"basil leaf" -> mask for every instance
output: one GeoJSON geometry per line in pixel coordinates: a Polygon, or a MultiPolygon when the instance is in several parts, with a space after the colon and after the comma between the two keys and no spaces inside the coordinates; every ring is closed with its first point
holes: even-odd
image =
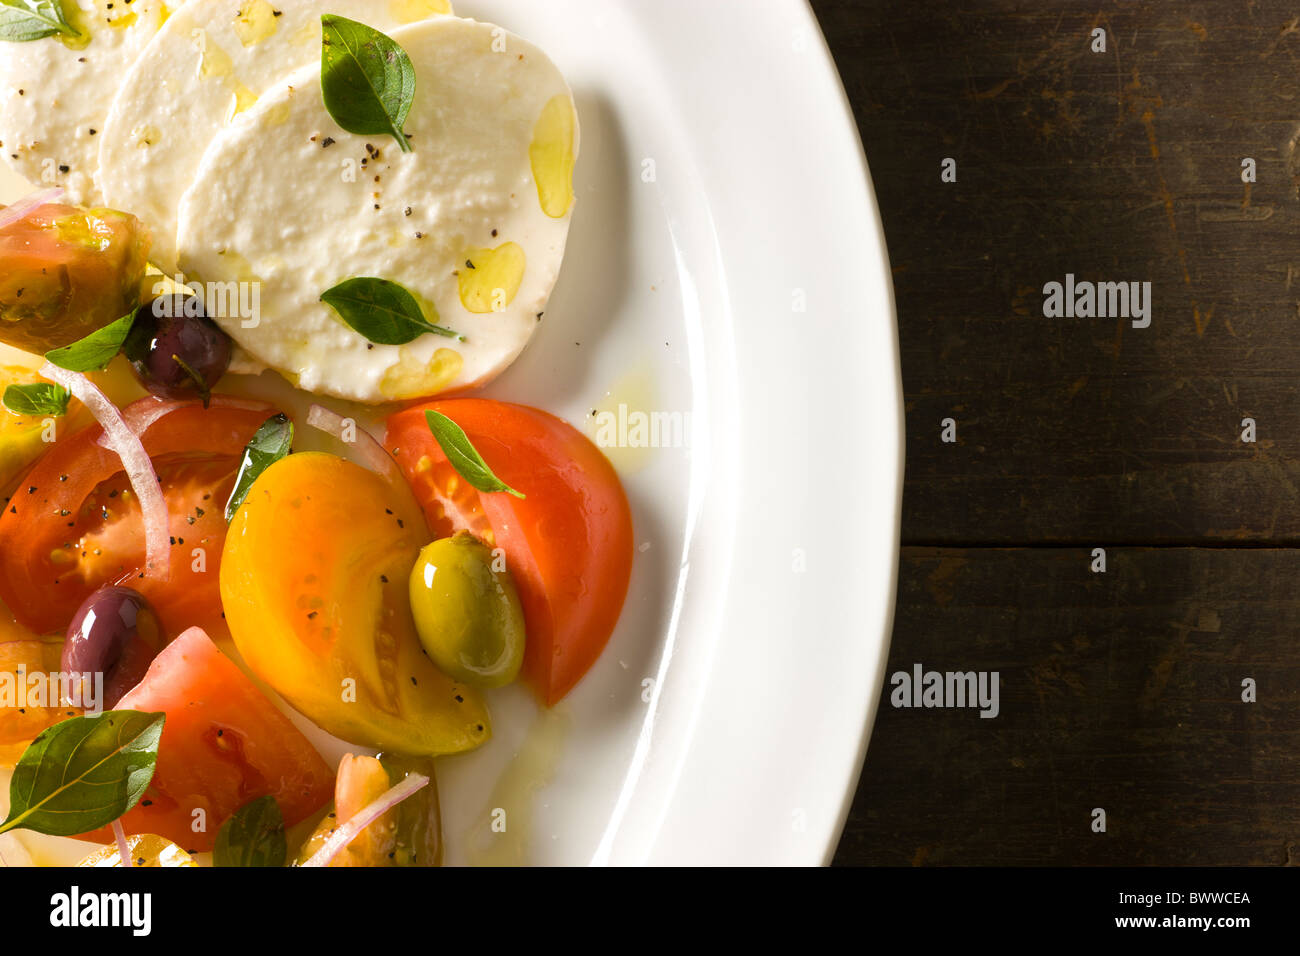
{"type": "Polygon", "coordinates": [[[218,832],[214,848],[214,865],[218,867],[283,867],[287,860],[287,845],[283,817],[276,800],[268,795],[253,801],[240,809],[222,825],[218,832]]]}
{"type": "Polygon", "coordinates": [[[228,522],[232,521],[239,508],[243,503],[257,478],[270,466],[290,454],[294,437],[294,425],[284,414],[278,414],[267,420],[259,429],[246,447],[237,480],[227,505],[225,515],[228,522]]]}
{"type": "Polygon", "coordinates": [[[389,280],[370,277],[348,279],[324,293],[320,299],[333,308],[346,324],[372,342],[385,345],[404,345],[428,333],[464,341],[464,337],[455,331],[429,322],[414,296],[402,286],[389,280]]]}
{"type": "Polygon", "coordinates": [[[356,135],[392,135],[403,152],[411,152],[412,148],[403,131],[415,95],[416,75],[408,54],[388,36],[368,26],[339,16],[325,15],[322,19],[323,42],[321,64],[321,85],[325,107],[341,128],[356,135]]]}
{"type": "Polygon", "coordinates": [[[27,385],[11,385],[6,388],[2,400],[5,407],[14,414],[39,417],[48,416],[61,416],[66,414],[71,393],[58,384],[36,383],[27,385]]]}
{"type": "Polygon", "coordinates": [[[526,496],[502,482],[494,475],[461,428],[447,416],[432,410],[426,410],[425,416],[429,427],[439,445],[456,471],[477,491],[490,493],[505,492],[523,500],[526,496]]]}
{"type": "Polygon", "coordinates": [[[70,37],[76,37],[81,34],[67,22],[60,0],[0,0],[0,41],[27,42],[61,34],[70,37]]]}
{"type": "Polygon", "coordinates": [[[46,353],[45,358],[54,365],[70,371],[83,372],[103,370],[120,351],[134,324],[136,313],[132,312],[107,326],[65,347],[46,353]]]}
{"type": "Polygon", "coordinates": [[[25,750],[14,769],[10,785],[10,815],[0,827],[0,833],[21,828],[53,836],[73,836],[110,824],[137,804],[153,777],[159,742],[166,714],[123,710],[106,712],[96,717],[75,717],[61,722],[41,733],[25,750]]]}

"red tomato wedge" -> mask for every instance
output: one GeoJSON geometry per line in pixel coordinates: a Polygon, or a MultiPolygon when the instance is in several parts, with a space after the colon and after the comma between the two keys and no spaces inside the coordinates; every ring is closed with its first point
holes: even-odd
{"type": "Polygon", "coordinates": [[[0,340],[36,355],[77,340],[120,318],[136,307],[145,273],[150,242],[146,228],[132,215],[105,209],[87,210],[59,203],[45,203],[18,220],[0,227],[0,340]]]}
{"type": "Polygon", "coordinates": [[[123,415],[153,461],[168,505],[171,547],[170,578],[165,582],[146,574],[143,520],[116,453],[98,444],[103,430],[97,425],[57,441],[21,482],[0,516],[0,597],[21,624],[40,634],[63,631],[85,598],[101,586],[120,583],[137,589],[151,601],[167,634],[174,635],[191,626],[217,627],[220,623],[219,565],[226,532],[224,507],[235,482],[246,444],[274,410],[268,405],[216,396],[207,410],[200,403],[144,398],[125,409],[123,415]]]}
{"type": "Polygon", "coordinates": [[[386,444],[401,467],[424,510],[430,530],[439,538],[465,529],[504,551],[524,608],[527,638],[523,673],[549,707],[565,697],[600,656],[617,623],[629,586],[633,551],[633,531],[630,508],[616,472],[598,448],[581,433],[558,418],[534,408],[484,399],[449,399],[409,408],[389,418],[386,444]],[[522,500],[504,493],[482,494],[471,487],[452,467],[427,425],[425,410],[436,410],[459,425],[498,478],[527,496],[522,500]]]}
{"type": "MultiPolygon", "coordinates": [[[[186,850],[212,850],[218,829],[235,811],[258,797],[273,795],[290,827],[308,817],[333,797],[334,774],[313,747],[289,720],[199,628],[191,628],[166,647],[153,662],[143,680],[119,702],[116,709],[166,713],[154,776],[141,802],[120,820],[127,834],[154,834],[171,840],[186,850]]],[[[111,843],[112,832],[104,828],[85,837],[111,843]]]]}

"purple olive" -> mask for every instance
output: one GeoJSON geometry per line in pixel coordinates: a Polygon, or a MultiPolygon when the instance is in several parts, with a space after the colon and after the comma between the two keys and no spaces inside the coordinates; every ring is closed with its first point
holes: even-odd
{"type": "Polygon", "coordinates": [[[156,616],[146,599],[136,591],[123,587],[105,587],[95,592],[81,605],[69,626],[61,660],[61,669],[66,675],[103,673],[103,707],[111,708],[143,678],[160,644],[160,631],[156,616]]]}
{"type": "Polygon", "coordinates": [[[157,298],[139,309],[123,350],[141,384],[153,394],[172,399],[201,397],[206,401],[212,389],[228,369],[232,349],[231,340],[204,312],[201,301],[196,297],[176,294],[157,298]]]}

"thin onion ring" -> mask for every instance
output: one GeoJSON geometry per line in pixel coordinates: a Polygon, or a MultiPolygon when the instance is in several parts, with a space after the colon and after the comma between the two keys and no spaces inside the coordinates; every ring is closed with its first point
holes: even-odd
{"type": "Polygon", "coordinates": [[[0,211],[0,229],[3,229],[28,217],[37,209],[44,205],[55,202],[63,196],[64,191],[63,187],[54,187],[36,192],[29,195],[0,211]]]}
{"type": "MultiPolygon", "coordinates": [[[[123,419],[130,430],[138,436],[144,435],[154,424],[186,403],[181,401],[156,399],[153,406],[143,406],[143,402],[135,402],[122,412],[123,419]]],[[[228,396],[215,394],[211,396],[210,407],[242,409],[253,411],[261,411],[271,407],[259,401],[238,399],[228,396]]],[[[103,436],[98,443],[103,447],[108,447],[103,436]]]]}
{"type": "Polygon", "coordinates": [[[429,783],[429,777],[416,773],[411,773],[402,780],[337,828],[323,846],[301,866],[306,867],[325,867],[368,826],[389,810],[417,792],[429,783]]]}
{"type": "Polygon", "coordinates": [[[423,512],[410,487],[396,462],[378,440],[366,430],[357,426],[354,420],[348,419],[319,404],[313,404],[309,409],[306,421],[308,426],[329,434],[352,450],[357,463],[384,478],[399,498],[402,509],[413,519],[423,516],[423,512]],[[349,441],[344,435],[346,424],[351,421],[357,438],[349,441]]]}
{"type": "Polygon", "coordinates": [[[126,836],[119,819],[112,822],[112,828],[115,838],[119,855],[119,866],[126,867],[131,866],[131,854],[126,836]]]}
{"type": "Polygon", "coordinates": [[[319,404],[313,404],[309,409],[306,423],[311,427],[327,433],[355,450],[358,458],[362,459],[359,463],[391,480],[401,478],[396,463],[377,440],[365,429],[357,427],[355,420],[348,419],[319,404]],[[344,437],[345,427],[350,420],[357,437],[354,442],[344,437]]]}
{"type": "Polygon", "coordinates": [[[146,564],[163,583],[170,579],[170,549],[169,516],[159,481],[151,460],[140,440],[127,424],[116,406],[84,375],[59,368],[48,362],[38,371],[39,375],[64,387],[88,409],[104,431],[103,445],[118,455],[141,507],[146,539],[146,564]]]}

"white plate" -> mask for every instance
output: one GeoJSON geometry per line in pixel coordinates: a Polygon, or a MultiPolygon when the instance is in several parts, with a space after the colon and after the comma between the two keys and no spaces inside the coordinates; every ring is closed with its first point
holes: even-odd
{"type": "Polygon", "coordinates": [[[902,411],[894,317],[884,240],[855,124],[815,19],[802,0],[656,0],[458,0],[457,13],[498,23],[540,45],[555,59],[575,91],[583,132],[576,211],[565,269],[538,336],[522,359],[485,394],[540,405],[594,431],[593,410],[690,415],[691,447],[611,448],[632,500],[640,550],[620,627],[595,669],[553,714],[542,717],[524,692],[512,689],[492,697],[496,738],[479,752],[442,761],[440,774],[450,862],[566,864],[821,864],[834,852],[855,787],[881,687],[894,597],[902,459],[902,411]]]}

